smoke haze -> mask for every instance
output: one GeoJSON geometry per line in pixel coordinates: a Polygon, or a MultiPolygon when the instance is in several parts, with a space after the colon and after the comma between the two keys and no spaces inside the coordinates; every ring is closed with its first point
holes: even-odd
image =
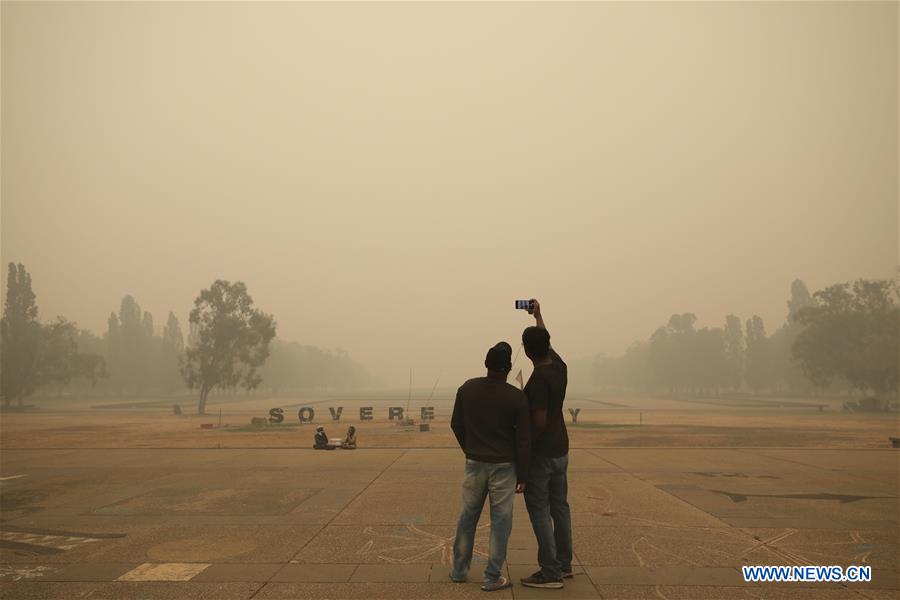
{"type": "Polygon", "coordinates": [[[481,373],[485,350],[501,338],[517,345],[528,315],[512,309],[515,298],[540,298],[555,345],[566,359],[605,351],[615,355],[678,312],[696,312],[699,326],[724,324],[725,314],[759,315],[774,328],[785,320],[791,281],[801,277],[813,291],[838,281],[894,277],[898,260],[898,3],[553,4],[2,3],[2,259],[28,265],[43,319],[62,314],[101,335],[123,296],[130,293],[161,322],[171,309],[185,324],[193,299],[216,278],[245,281],[258,307],[276,317],[278,338],[345,351],[392,385],[405,385],[410,367],[418,384],[429,386],[439,374],[447,385],[481,373]]]}

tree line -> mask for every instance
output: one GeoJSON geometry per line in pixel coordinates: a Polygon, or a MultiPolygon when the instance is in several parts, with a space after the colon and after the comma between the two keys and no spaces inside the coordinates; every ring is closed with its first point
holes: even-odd
{"type": "Polygon", "coordinates": [[[851,283],[839,283],[811,294],[802,280],[793,281],[786,319],[769,335],[762,317],[755,315],[744,321],[734,314],[727,315],[722,326],[697,328],[695,313],[674,314],[646,340],[634,342],[621,356],[598,355],[572,362],[573,382],[576,386],[618,392],[634,392],[700,396],[716,394],[723,391],[804,395],[842,389],[873,395],[883,404],[896,398],[900,355],[900,291],[895,280],[861,280],[851,283]]]}
{"type": "Polygon", "coordinates": [[[41,323],[31,277],[23,265],[10,262],[3,316],[0,320],[0,389],[5,407],[21,406],[24,399],[38,391],[62,393],[99,394],[123,396],[170,395],[192,390],[198,394],[198,412],[203,413],[211,391],[257,390],[264,382],[273,393],[354,388],[372,383],[367,370],[342,350],[333,352],[276,339],[274,317],[256,309],[244,283],[218,280],[198,294],[189,317],[187,337],[174,313],[170,312],[162,329],[157,332],[152,313],[143,310],[134,297],[125,295],[117,312],[109,313],[106,332],[100,337],[62,317],[41,323]]]}

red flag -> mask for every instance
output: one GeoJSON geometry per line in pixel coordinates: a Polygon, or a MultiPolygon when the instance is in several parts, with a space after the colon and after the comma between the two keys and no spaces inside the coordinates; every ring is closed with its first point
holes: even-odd
{"type": "Polygon", "coordinates": [[[522,374],[522,370],[520,369],[515,379],[519,384],[521,389],[525,388],[524,387],[523,379],[522,374]]]}

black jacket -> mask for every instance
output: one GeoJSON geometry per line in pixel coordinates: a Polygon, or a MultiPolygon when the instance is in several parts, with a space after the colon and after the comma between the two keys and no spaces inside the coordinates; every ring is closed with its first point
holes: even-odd
{"type": "Polygon", "coordinates": [[[457,439],[467,458],[483,462],[512,462],[516,463],[517,481],[524,482],[527,478],[530,448],[530,415],[527,400],[523,392],[506,382],[486,377],[469,380],[458,389],[451,422],[451,426],[457,439]]]}

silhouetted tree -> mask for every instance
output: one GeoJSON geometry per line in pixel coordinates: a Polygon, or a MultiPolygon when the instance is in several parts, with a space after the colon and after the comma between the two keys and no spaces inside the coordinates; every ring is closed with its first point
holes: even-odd
{"type": "Polygon", "coordinates": [[[154,326],[152,314],[148,311],[144,311],[142,317],[142,326],[144,333],[145,339],[151,339],[154,335],[154,326]]]}
{"type": "Polygon", "coordinates": [[[42,327],[43,337],[39,363],[39,376],[41,385],[56,386],[59,394],[62,394],[62,387],[68,384],[77,374],[77,329],[74,323],[68,321],[62,317],[58,317],[57,320],[42,327]]]}
{"type": "Polygon", "coordinates": [[[105,364],[105,360],[102,355],[90,353],[78,353],[73,357],[74,372],[77,377],[82,378],[89,382],[92,388],[97,384],[98,380],[106,376],[105,364]]]}
{"type": "Polygon", "coordinates": [[[42,339],[35,294],[32,289],[31,277],[22,264],[8,263],[7,291],[4,306],[4,314],[0,324],[0,389],[3,395],[4,405],[8,407],[14,399],[21,408],[23,398],[31,394],[39,383],[39,370],[40,350],[42,339]]]}
{"type": "Polygon", "coordinates": [[[736,315],[730,314],[726,316],[726,322],[724,332],[724,337],[727,377],[727,381],[732,390],[739,390],[742,384],[744,365],[744,354],[745,352],[743,331],[740,319],[736,315]]]}
{"type": "Polygon", "coordinates": [[[827,385],[837,378],[843,379],[852,386],[862,391],[871,390],[883,403],[887,393],[896,393],[898,384],[898,365],[900,358],[900,312],[897,283],[887,280],[860,280],[851,285],[847,283],[834,285],[814,293],[812,304],[798,311],[796,321],[805,326],[793,346],[793,353],[805,373],[818,385],[827,385]]]}
{"type": "Polygon", "coordinates": [[[179,372],[179,366],[184,350],[184,340],[179,322],[174,313],[170,312],[162,333],[161,347],[162,353],[162,367],[161,382],[166,391],[173,392],[184,384],[179,372]]]}
{"type": "Polygon", "coordinates": [[[217,387],[233,388],[239,385],[252,390],[262,381],[256,370],[265,362],[269,352],[269,344],[275,334],[275,324],[272,317],[252,307],[253,301],[242,281],[232,284],[227,281],[217,280],[197,297],[189,319],[192,326],[192,341],[185,351],[182,373],[189,388],[199,390],[198,414],[204,414],[209,392],[217,387]]]}
{"type": "Polygon", "coordinates": [[[154,326],[152,314],[144,311],[130,294],[122,299],[118,315],[111,314],[108,320],[107,345],[108,367],[112,381],[116,384],[120,392],[129,391],[136,393],[156,386],[163,377],[160,343],[160,339],[154,336],[154,326]]]}
{"type": "Polygon", "coordinates": [[[634,342],[621,357],[612,357],[601,354],[596,355],[591,361],[591,386],[611,391],[634,390],[641,390],[648,391],[653,388],[654,380],[649,365],[651,346],[649,342],[634,342]]]}
{"type": "Polygon", "coordinates": [[[89,332],[80,333],[75,324],[61,317],[43,326],[37,319],[38,311],[31,283],[31,278],[23,266],[9,263],[8,285],[3,318],[0,322],[0,357],[2,390],[5,406],[15,398],[21,408],[23,398],[34,392],[38,386],[56,386],[58,393],[74,379],[82,377],[95,380],[103,374],[103,358],[98,354],[79,351],[78,339],[89,332]]]}
{"type": "Polygon", "coordinates": [[[651,376],[655,383],[666,387],[670,393],[689,391],[696,380],[696,374],[692,364],[689,352],[695,333],[694,324],[697,318],[692,312],[682,314],[673,314],[666,326],[658,328],[651,337],[648,364],[651,376]]]}
{"type": "Polygon", "coordinates": [[[650,344],[646,342],[634,342],[626,351],[619,361],[618,368],[618,377],[619,385],[623,387],[638,390],[649,390],[651,386],[651,381],[647,374],[648,368],[648,362],[650,351],[650,344]]]}
{"type": "Polygon", "coordinates": [[[770,385],[771,381],[771,358],[763,320],[757,314],[746,322],[746,365],[745,378],[751,389],[756,393],[770,385]]]}
{"type": "Polygon", "coordinates": [[[105,338],[106,344],[106,362],[107,368],[112,380],[118,385],[120,393],[122,390],[121,367],[122,361],[121,350],[121,336],[119,320],[115,312],[111,312],[107,322],[108,326],[105,338]]]}
{"type": "Polygon", "coordinates": [[[76,377],[83,379],[89,383],[92,388],[96,386],[98,380],[107,376],[106,341],[98,337],[88,330],[81,329],[76,333],[77,353],[74,360],[76,377]]]}
{"type": "Polygon", "coordinates": [[[729,374],[724,333],[721,328],[704,328],[697,331],[692,340],[692,347],[688,353],[691,371],[693,375],[691,385],[692,391],[701,391],[706,394],[715,393],[729,382],[729,374]]]}
{"type": "Polygon", "coordinates": [[[85,378],[94,385],[103,372],[103,359],[101,355],[79,352],[78,342],[79,334],[76,324],[67,320],[62,316],[55,321],[42,326],[42,343],[39,364],[40,385],[55,386],[61,396],[63,388],[76,378],[85,378]]]}
{"type": "Polygon", "coordinates": [[[791,298],[787,301],[788,310],[787,323],[790,324],[795,322],[797,314],[803,309],[813,304],[813,300],[805,283],[801,279],[796,279],[792,282],[791,291],[791,298]]]}
{"type": "Polygon", "coordinates": [[[174,313],[170,312],[168,318],[166,325],[164,326],[162,338],[164,347],[168,349],[175,355],[180,355],[184,349],[184,338],[180,327],[180,323],[174,313]]]}
{"type": "Polygon", "coordinates": [[[770,343],[773,372],[773,384],[795,393],[809,393],[812,384],[793,357],[792,347],[804,326],[796,320],[796,315],[804,308],[812,304],[812,298],[805,283],[799,279],[792,281],[791,290],[791,298],[787,301],[788,313],[785,323],[770,336],[770,343]]]}
{"type": "Polygon", "coordinates": [[[118,317],[119,327],[119,344],[117,366],[118,370],[113,373],[124,389],[129,389],[136,393],[140,391],[145,381],[146,360],[146,331],[141,308],[131,295],[127,295],[122,300],[118,317]]]}

